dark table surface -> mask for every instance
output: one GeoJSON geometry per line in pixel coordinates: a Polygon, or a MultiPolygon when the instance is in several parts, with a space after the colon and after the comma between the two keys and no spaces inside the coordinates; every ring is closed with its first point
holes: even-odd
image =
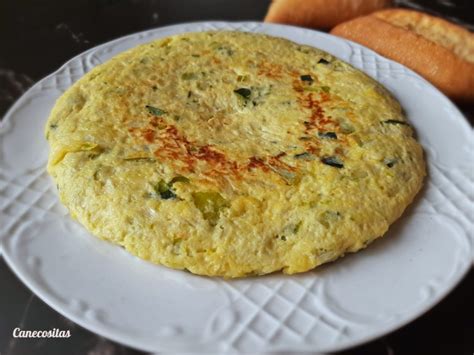
{"type": "MultiPolygon", "coordinates": [[[[67,60],[83,51],[96,45],[130,33],[175,23],[216,19],[221,20],[262,20],[270,0],[95,0],[1,0],[0,6],[0,118],[19,96],[35,82],[55,70],[67,60]]],[[[0,354],[139,354],[143,353],[109,341],[74,324],[57,313],[30,292],[9,269],[0,256],[0,354]],[[72,336],[67,339],[13,339],[12,332],[15,327],[26,329],[70,329],[72,336]]],[[[436,307],[418,319],[397,331],[365,345],[346,351],[340,354],[474,354],[474,272],[472,268],[461,284],[436,307]]],[[[457,22],[472,31],[474,27],[474,1],[470,0],[398,0],[399,6],[421,9],[457,22]]],[[[474,120],[474,110],[472,106],[462,106],[461,109],[472,124],[474,120]]]]}

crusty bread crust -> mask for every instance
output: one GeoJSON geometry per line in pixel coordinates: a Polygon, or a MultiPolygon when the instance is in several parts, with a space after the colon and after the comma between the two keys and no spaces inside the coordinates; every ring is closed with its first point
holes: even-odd
{"type": "Polygon", "coordinates": [[[474,102],[474,64],[472,59],[474,47],[474,35],[461,27],[430,15],[411,10],[393,9],[378,12],[340,24],[331,31],[332,34],[346,38],[362,44],[387,57],[402,63],[427,79],[448,96],[457,101],[474,102]]]}
{"type": "Polygon", "coordinates": [[[305,27],[329,29],[340,23],[359,16],[365,15],[388,6],[392,0],[273,0],[271,5],[265,18],[265,22],[292,24],[305,27]]]}
{"type": "Polygon", "coordinates": [[[474,64],[474,35],[465,29],[441,18],[415,11],[403,9],[388,9],[390,10],[379,11],[373,14],[376,17],[394,25],[414,32],[452,51],[463,59],[468,61],[474,64]]]}

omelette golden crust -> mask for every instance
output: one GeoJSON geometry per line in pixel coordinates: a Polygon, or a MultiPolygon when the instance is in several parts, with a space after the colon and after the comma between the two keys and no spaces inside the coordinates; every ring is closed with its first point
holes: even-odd
{"type": "Polygon", "coordinates": [[[289,274],[306,271],[350,252],[355,252],[386,232],[390,224],[399,217],[420,189],[425,171],[422,151],[396,100],[379,84],[351,66],[320,50],[278,38],[239,32],[204,32],[178,35],[148,43],[125,52],[93,70],[76,83],[57,101],[46,126],[46,136],[50,144],[48,170],[57,183],[61,199],[74,217],[96,236],[123,246],[131,253],[152,262],[205,275],[233,277],[268,273],[279,270],[289,274]]]}

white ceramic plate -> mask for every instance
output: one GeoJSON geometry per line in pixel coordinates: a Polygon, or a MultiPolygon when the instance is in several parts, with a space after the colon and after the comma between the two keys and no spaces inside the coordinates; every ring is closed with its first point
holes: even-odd
{"type": "Polygon", "coordinates": [[[127,36],[92,49],[76,57],[26,92],[6,115],[0,133],[0,202],[1,218],[0,241],[6,261],[23,282],[54,309],[86,328],[118,342],[149,351],[314,351],[319,352],[340,350],[375,338],[402,326],[432,307],[458,283],[471,265],[473,257],[473,168],[474,136],[472,130],[461,114],[449,100],[419,76],[359,45],[316,31],[286,26],[255,23],[206,22],[170,26],[127,36]],[[42,131],[49,112],[57,98],[75,81],[88,71],[123,50],[157,38],[184,32],[216,29],[237,30],[266,33],[321,48],[361,69],[385,85],[401,102],[425,149],[429,170],[424,188],[415,202],[385,237],[364,251],[302,275],[286,276],[280,274],[229,281],[200,277],[154,265],[135,258],[122,249],[94,238],[70,218],[58,200],[55,188],[46,173],[47,145],[42,131]]]}

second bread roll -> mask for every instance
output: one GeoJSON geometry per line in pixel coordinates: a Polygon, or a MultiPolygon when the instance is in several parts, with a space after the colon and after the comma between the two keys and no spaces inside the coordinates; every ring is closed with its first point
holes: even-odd
{"type": "Polygon", "coordinates": [[[457,101],[474,102],[474,35],[461,27],[439,18],[415,11],[400,9],[393,9],[378,12],[340,24],[333,29],[331,33],[354,41],[362,44],[385,56],[403,64],[420,74],[436,86],[448,96],[457,101]]]}

